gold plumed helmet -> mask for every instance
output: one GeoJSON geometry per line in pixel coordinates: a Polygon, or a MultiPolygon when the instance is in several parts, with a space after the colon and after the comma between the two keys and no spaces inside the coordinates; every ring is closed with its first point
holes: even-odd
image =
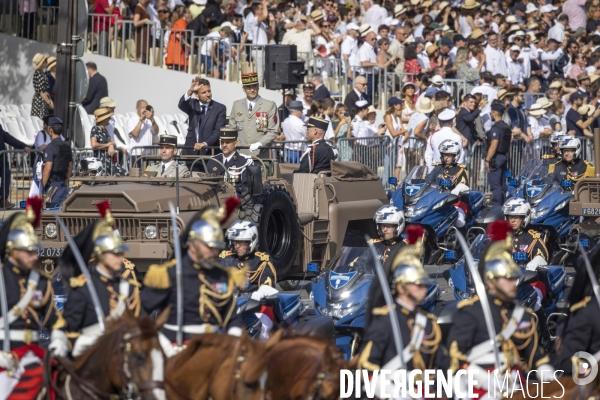
{"type": "Polygon", "coordinates": [[[479,266],[479,271],[480,275],[483,280],[494,280],[498,278],[505,278],[509,279],[521,277],[522,273],[520,267],[515,263],[512,257],[512,235],[509,233],[512,229],[506,220],[500,220],[489,225],[487,233],[490,237],[492,242],[488,247],[479,266]]]}
{"type": "Polygon", "coordinates": [[[393,276],[392,285],[393,289],[398,283],[404,286],[410,283],[417,285],[426,285],[433,282],[422,265],[421,258],[424,252],[423,241],[424,230],[418,225],[411,225],[406,230],[409,244],[401,248],[395,256],[391,267],[393,276]]]}
{"type": "Polygon", "coordinates": [[[124,253],[129,250],[129,248],[114,228],[114,220],[110,211],[110,206],[107,200],[97,205],[97,207],[102,218],[101,220],[97,221],[92,234],[92,239],[94,243],[93,256],[98,257],[104,253],[124,253]]]}
{"type": "Polygon", "coordinates": [[[14,250],[35,251],[43,248],[35,232],[35,228],[39,225],[41,219],[42,199],[39,197],[28,198],[26,205],[26,212],[17,214],[13,217],[10,223],[6,244],[6,254],[10,254],[14,250]]]}
{"type": "Polygon", "coordinates": [[[199,215],[199,217],[191,224],[188,235],[188,241],[196,240],[203,243],[210,248],[223,249],[227,247],[225,242],[222,225],[229,219],[240,202],[237,197],[233,197],[226,200],[224,207],[217,208],[215,207],[209,207],[199,215]]]}

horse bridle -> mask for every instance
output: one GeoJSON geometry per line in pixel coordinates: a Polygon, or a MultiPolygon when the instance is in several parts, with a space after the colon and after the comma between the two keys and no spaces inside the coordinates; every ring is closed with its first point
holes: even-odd
{"type": "MultiPolygon", "coordinates": [[[[313,400],[318,399],[320,394],[320,390],[324,382],[330,380],[337,380],[332,376],[327,374],[321,371],[319,373],[319,368],[324,358],[323,354],[316,356],[312,362],[307,362],[297,373],[293,381],[297,382],[298,380],[311,365],[309,376],[306,382],[305,386],[303,390],[303,398],[305,398],[307,394],[309,387],[309,382],[314,378],[316,378],[312,391],[310,395],[306,400],[313,400]]],[[[287,353],[288,351],[295,350],[295,348],[291,348],[283,353],[287,353]]]]}

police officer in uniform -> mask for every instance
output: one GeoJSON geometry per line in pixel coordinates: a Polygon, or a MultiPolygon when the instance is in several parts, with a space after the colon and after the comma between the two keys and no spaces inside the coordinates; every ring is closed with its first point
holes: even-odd
{"type": "Polygon", "coordinates": [[[563,138],[563,137],[567,136],[567,133],[563,131],[554,131],[550,136],[549,140],[552,146],[551,153],[543,155],[542,158],[546,164],[550,164],[551,166],[548,171],[549,173],[553,173],[555,165],[554,165],[562,160],[562,155],[559,147],[559,143],[563,138]]]}
{"type": "Polygon", "coordinates": [[[580,139],[570,136],[565,136],[559,143],[559,147],[562,155],[562,159],[556,163],[554,170],[554,177],[553,179],[555,183],[562,186],[566,191],[573,191],[576,183],[583,178],[594,176],[595,172],[594,166],[587,161],[580,158],[582,145],[580,139]],[[570,181],[570,185],[566,185],[564,181],[570,181]]]}
{"type": "MultiPolygon", "coordinates": [[[[183,289],[184,311],[183,326],[184,340],[188,340],[192,335],[223,331],[236,336],[240,336],[243,323],[241,318],[236,312],[236,289],[245,287],[245,279],[246,271],[221,266],[218,262],[218,253],[226,247],[220,222],[228,220],[225,209],[218,209],[211,206],[202,210],[194,217],[181,237],[183,288],[178,290],[176,283],[176,259],[160,265],[151,265],[143,280],[144,288],[141,295],[142,307],[149,313],[157,310],[161,311],[171,304],[169,317],[162,330],[163,334],[172,342],[176,341],[177,323],[177,291],[183,289]]],[[[163,347],[167,355],[172,355],[174,350],[163,347]]]]}
{"type": "Polygon", "coordinates": [[[403,211],[392,205],[384,205],[377,210],[373,218],[376,225],[377,231],[379,238],[371,239],[369,243],[373,243],[379,254],[382,263],[385,264],[390,253],[395,253],[396,248],[400,248],[407,243],[401,236],[405,226],[405,220],[403,211]]]}
{"type": "MultiPolygon", "coordinates": [[[[434,362],[437,357],[436,353],[442,348],[441,341],[441,331],[434,316],[419,308],[419,304],[425,299],[427,292],[427,284],[432,281],[420,262],[423,254],[422,229],[416,226],[408,226],[407,231],[409,244],[403,247],[397,252],[391,265],[392,277],[390,285],[396,303],[393,311],[397,314],[404,346],[405,363],[407,361],[407,370],[418,369],[424,370],[434,368],[434,362]]],[[[386,306],[373,308],[371,312],[372,316],[370,324],[366,328],[361,347],[357,368],[372,371],[383,369],[391,369],[387,364],[397,356],[396,349],[389,315],[390,309],[386,306]]]]}
{"type": "Polygon", "coordinates": [[[176,165],[177,161],[174,160],[177,150],[177,137],[172,135],[162,135],[159,142],[160,150],[161,162],[148,166],[146,171],[155,172],[157,173],[156,177],[175,177],[178,170],[179,178],[186,178],[190,177],[190,173],[187,167],[183,164],[179,163],[176,165]]]}
{"type": "MultiPolygon", "coordinates": [[[[0,272],[3,276],[6,287],[0,289],[6,292],[9,314],[8,318],[10,333],[10,354],[0,350],[0,399],[11,398],[10,394],[24,398],[35,398],[38,387],[30,385],[37,378],[42,379],[43,372],[42,361],[44,351],[38,344],[40,331],[47,329],[57,329],[51,333],[51,343],[48,349],[56,356],[66,356],[68,349],[67,337],[59,330],[64,325],[64,321],[53,300],[54,293],[51,283],[51,277],[37,268],[38,252],[42,247],[35,232],[40,220],[42,201],[39,197],[27,201],[26,211],[15,214],[6,221],[0,231],[0,252],[3,262],[0,272]],[[18,371],[17,366],[27,369],[26,377],[23,370],[18,371]]],[[[0,343],[5,337],[5,332],[3,327],[0,331],[0,343]]],[[[0,321],[4,320],[0,309],[0,321]]]]}
{"type": "Polygon", "coordinates": [[[324,137],[330,121],[314,117],[310,117],[307,122],[306,140],[311,142],[301,157],[300,167],[293,173],[312,173],[317,174],[322,171],[330,171],[330,161],[336,158],[333,148],[325,142],[324,137]]]}
{"type": "Polygon", "coordinates": [[[69,180],[72,176],[73,162],[71,147],[69,142],[65,141],[60,137],[63,129],[63,123],[58,117],[50,117],[48,121],[48,131],[50,135],[51,141],[44,150],[44,162],[42,176],[42,184],[47,197],[48,202],[53,204],[58,205],[64,201],[68,195],[69,180]]]}
{"type": "MultiPolygon", "coordinates": [[[[449,345],[450,369],[455,373],[459,368],[469,370],[479,385],[473,389],[480,398],[487,393],[489,399],[502,398],[502,392],[490,381],[493,387],[488,387],[488,376],[494,376],[494,345],[499,348],[501,368],[499,381],[503,382],[506,370],[511,374],[510,387],[512,389],[516,371],[521,369],[525,374],[530,370],[536,370],[538,379],[547,382],[553,378],[554,369],[549,364],[550,359],[539,344],[535,318],[531,310],[521,307],[515,300],[517,293],[517,281],[522,273],[520,267],[511,259],[512,240],[509,227],[506,221],[498,221],[490,225],[488,232],[493,239],[479,262],[479,273],[484,284],[496,335],[502,339],[491,341],[486,325],[485,313],[489,310],[484,310],[478,296],[460,302],[446,341],[449,345]]],[[[467,382],[462,381],[464,391],[467,382]]]]}
{"type": "Polygon", "coordinates": [[[495,123],[487,134],[487,153],[484,161],[486,170],[488,174],[488,180],[492,194],[492,202],[493,206],[503,206],[505,195],[506,190],[504,178],[504,172],[507,171],[508,163],[508,156],[512,135],[510,126],[502,120],[505,108],[502,104],[498,103],[491,104],[491,118],[495,123]]]}
{"type": "Polygon", "coordinates": [[[235,101],[232,106],[229,122],[231,124],[236,124],[240,132],[239,141],[241,146],[249,146],[249,150],[244,149],[241,152],[247,155],[253,155],[262,158],[270,158],[270,151],[266,149],[260,150],[261,147],[269,147],[278,135],[279,126],[278,121],[276,104],[259,96],[259,84],[257,72],[253,72],[246,74],[242,74],[242,85],[246,98],[235,101]]]}
{"type": "Polygon", "coordinates": [[[246,169],[248,166],[254,164],[251,157],[241,153],[236,150],[238,143],[238,132],[236,127],[227,126],[220,128],[220,145],[222,152],[212,157],[217,161],[208,160],[207,165],[208,173],[219,175],[225,175],[225,180],[235,185],[238,198],[247,189],[248,179],[246,169]],[[224,165],[227,170],[227,175],[225,172],[224,165]]]}
{"type": "MultiPolygon", "coordinates": [[[[108,202],[102,202],[98,207],[101,218],[94,223],[89,225],[74,238],[75,243],[84,260],[92,260],[88,268],[105,317],[112,319],[118,319],[127,308],[136,316],[140,313],[139,285],[133,271],[134,265],[123,257],[129,249],[117,231],[113,227],[115,222],[110,211],[108,202]]],[[[91,346],[103,333],[100,328],[88,284],[75,258],[73,250],[68,245],[59,261],[62,276],[67,285],[68,297],[63,310],[64,317],[67,323],[65,330],[69,338],[75,341],[72,354],[78,356],[91,346]]]]}

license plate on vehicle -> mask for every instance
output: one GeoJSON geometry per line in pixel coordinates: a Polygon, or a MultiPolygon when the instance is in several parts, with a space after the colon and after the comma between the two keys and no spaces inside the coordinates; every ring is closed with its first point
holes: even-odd
{"type": "Polygon", "coordinates": [[[600,208],[583,208],[582,210],[582,214],[587,215],[600,215],[600,208]]]}
{"type": "Polygon", "coordinates": [[[50,247],[48,248],[44,248],[40,250],[38,250],[38,255],[39,257],[58,258],[62,256],[64,248],[54,248],[50,247]]]}

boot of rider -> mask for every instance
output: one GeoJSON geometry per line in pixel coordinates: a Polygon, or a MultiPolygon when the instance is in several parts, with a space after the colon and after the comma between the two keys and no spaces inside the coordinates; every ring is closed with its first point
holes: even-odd
{"type": "Polygon", "coordinates": [[[540,337],[540,343],[544,349],[548,352],[552,351],[553,346],[553,342],[547,325],[547,317],[543,307],[540,307],[535,313],[537,317],[538,323],[538,330],[540,337]]]}

